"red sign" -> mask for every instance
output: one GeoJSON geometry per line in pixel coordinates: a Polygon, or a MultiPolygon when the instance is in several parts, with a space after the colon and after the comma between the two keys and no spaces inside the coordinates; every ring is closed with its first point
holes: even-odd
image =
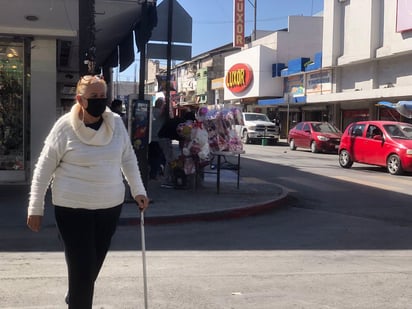
{"type": "Polygon", "coordinates": [[[248,88],[252,81],[253,77],[253,72],[249,65],[241,63],[236,64],[230,68],[226,76],[225,81],[226,86],[230,91],[234,93],[238,93],[242,92],[248,88]]]}
{"type": "Polygon", "coordinates": [[[245,44],[245,35],[244,37],[245,29],[245,5],[244,0],[234,0],[234,29],[233,46],[236,47],[243,47],[245,44]]]}

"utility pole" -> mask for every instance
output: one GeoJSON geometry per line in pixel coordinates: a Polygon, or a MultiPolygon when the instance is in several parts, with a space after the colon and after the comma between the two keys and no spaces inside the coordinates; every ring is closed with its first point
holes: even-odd
{"type": "MultiPolygon", "coordinates": [[[[157,24],[157,17],[152,14],[149,14],[149,11],[156,10],[156,1],[143,0],[141,3],[141,19],[138,26],[135,29],[135,34],[137,31],[136,42],[140,52],[139,71],[139,81],[137,107],[134,107],[133,114],[136,114],[136,109],[140,112],[145,114],[146,121],[145,136],[142,143],[135,150],[138,160],[143,182],[146,189],[148,188],[148,155],[149,125],[151,116],[150,107],[150,101],[145,99],[145,83],[146,63],[147,43],[150,39],[153,27],[157,24]],[[151,18],[155,18],[155,20],[151,20],[151,18]],[[148,6],[150,1],[150,7],[148,6]]],[[[136,88],[136,82],[135,84],[135,90],[136,88]]]]}
{"type": "Polygon", "coordinates": [[[254,33],[253,38],[254,42],[256,40],[257,24],[257,0],[254,0],[254,7],[253,5],[254,9],[254,33]]]}
{"type": "Polygon", "coordinates": [[[257,24],[257,0],[254,0],[254,3],[252,4],[251,0],[248,0],[248,1],[254,9],[254,27],[252,40],[254,41],[256,40],[257,24]]]}

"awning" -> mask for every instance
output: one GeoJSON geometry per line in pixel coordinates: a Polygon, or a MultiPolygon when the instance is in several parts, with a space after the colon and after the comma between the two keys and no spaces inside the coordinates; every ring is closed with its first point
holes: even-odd
{"type": "Polygon", "coordinates": [[[302,103],[306,103],[306,96],[303,96],[293,97],[291,95],[289,103],[285,99],[285,98],[266,99],[264,99],[258,100],[258,105],[270,105],[291,104],[302,103]]]}
{"type": "Polygon", "coordinates": [[[96,35],[95,39],[96,47],[96,63],[97,67],[104,66],[116,67],[118,62],[120,65],[120,72],[126,69],[135,61],[135,53],[134,42],[136,39],[136,44],[144,44],[149,40],[152,30],[156,25],[157,19],[155,2],[147,2],[147,11],[143,14],[142,10],[143,4],[138,1],[100,0],[96,0],[95,5],[96,15],[95,19],[96,29],[96,35]]]}
{"type": "Polygon", "coordinates": [[[398,114],[400,114],[408,118],[412,118],[412,101],[398,101],[397,103],[393,103],[386,101],[380,101],[375,105],[382,106],[389,108],[394,109],[400,113],[398,114]]]}
{"type": "Polygon", "coordinates": [[[264,99],[258,100],[258,105],[264,106],[265,105],[274,105],[285,104],[285,99],[283,98],[278,98],[274,99],[264,99]]]}
{"type": "Polygon", "coordinates": [[[22,0],[14,0],[8,5],[2,5],[0,12],[0,32],[5,35],[11,35],[35,37],[52,37],[63,43],[59,47],[64,46],[64,52],[67,53],[66,57],[73,59],[72,63],[65,64],[67,70],[74,71],[78,65],[78,54],[83,61],[84,53],[92,46],[87,46],[91,33],[89,10],[94,2],[95,22],[95,38],[94,42],[95,52],[95,59],[97,67],[116,67],[120,61],[123,70],[133,61],[135,53],[133,33],[138,33],[139,39],[148,40],[151,35],[151,31],[157,22],[157,9],[155,0],[140,1],[136,0],[61,0],[57,1],[51,0],[38,0],[34,1],[22,0]],[[145,3],[147,3],[148,10],[145,15],[141,13],[145,3]],[[80,33],[87,38],[87,45],[85,39],[79,42],[80,33]],[[120,48],[120,55],[117,49],[120,48]],[[79,29],[85,25],[85,28],[79,29]]]}

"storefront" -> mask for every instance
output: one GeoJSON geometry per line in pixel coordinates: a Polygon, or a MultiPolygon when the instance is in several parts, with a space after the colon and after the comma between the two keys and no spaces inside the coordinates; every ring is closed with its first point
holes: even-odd
{"type": "Polygon", "coordinates": [[[24,181],[25,179],[29,164],[28,160],[29,156],[29,117],[27,117],[29,106],[29,95],[28,87],[30,75],[28,56],[28,51],[29,41],[22,39],[0,37],[0,181],[24,181]]]}
{"type": "MultiPolygon", "coordinates": [[[[2,22],[0,26],[0,177],[0,183],[11,183],[26,184],[30,182],[31,176],[47,135],[58,117],[67,111],[73,103],[75,87],[79,76],[91,72],[95,74],[103,74],[111,90],[112,72],[111,68],[119,65],[121,71],[127,68],[134,60],[134,37],[136,32],[141,30],[139,21],[143,13],[142,3],[131,1],[120,5],[115,1],[94,1],[93,5],[87,1],[33,1],[16,0],[9,5],[3,6],[0,15],[2,22]]],[[[153,11],[156,3],[152,2],[146,9],[153,11]]],[[[147,32],[153,26],[148,19],[147,32]]]]}
{"type": "Polygon", "coordinates": [[[351,122],[364,121],[369,120],[370,118],[369,110],[367,109],[358,109],[354,110],[350,109],[352,110],[342,110],[342,132],[351,122]]]}

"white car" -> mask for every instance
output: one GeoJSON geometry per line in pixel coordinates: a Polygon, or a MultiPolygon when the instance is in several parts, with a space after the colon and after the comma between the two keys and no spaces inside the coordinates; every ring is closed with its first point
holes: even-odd
{"type": "Polygon", "coordinates": [[[257,141],[262,141],[262,139],[266,139],[270,143],[275,144],[279,140],[280,136],[280,127],[272,122],[270,120],[267,115],[261,113],[243,112],[242,114],[244,125],[237,125],[236,130],[238,134],[242,139],[245,144],[257,141]]]}

